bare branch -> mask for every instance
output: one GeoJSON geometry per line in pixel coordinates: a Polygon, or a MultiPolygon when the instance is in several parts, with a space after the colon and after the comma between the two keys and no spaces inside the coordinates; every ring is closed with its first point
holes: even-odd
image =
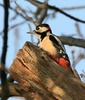
{"type": "Polygon", "coordinates": [[[42,9],[40,18],[37,20],[37,23],[40,23],[38,24],[42,23],[42,22],[46,16],[47,14],[47,8],[48,0],[46,0],[44,4],[42,9]]]}
{"type": "Polygon", "coordinates": [[[85,40],[83,39],[81,39],[77,38],[79,39],[76,38],[63,36],[59,36],[59,37],[64,44],[72,46],[76,46],[80,47],[85,48],[85,40]]]}
{"type": "MultiPolygon", "coordinates": [[[[85,6],[77,6],[79,7],[74,7],[64,8],[66,7],[62,8],[60,9],[62,10],[73,10],[84,9],[85,7],[85,6]]],[[[28,1],[36,6],[41,9],[42,9],[43,5],[41,5],[42,3],[38,1],[37,2],[33,0],[26,0],[28,1]]],[[[66,16],[71,18],[72,19],[80,22],[85,23],[85,21],[79,19],[72,16],[68,14],[65,14],[66,16]]],[[[50,5],[46,5],[50,8],[48,9],[54,9],[52,10],[58,11],[59,9],[59,12],[63,14],[63,11],[61,12],[58,7],[58,9],[55,7],[50,5]]],[[[27,18],[25,17],[15,9],[14,9],[10,6],[11,11],[12,10],[22,17],[27,20],[27,18]]],[[[2,4],[0,4],[0,6],[5,6],[2,4]]],[[[65,13],[65,12],[64,11],[64,13],[65,13]]]]}
{"type": "MultiPolygon", "coordinates": [[[[10,4],[9,0],[6,1],[4,0],[4,28],[3,41],[3,48],[1,58],[1,65],[2,69],[6,69],[5,68],[6,61],[5,63],[6,59],[7,48],[8,38],[8,23],[9,13],[8,8],[9,10],[9,4],[10,4]]],[[[1,71],[1,80],[2,90],[2,94],[1,99],[3,100],[7,100],[7,99],[9,95],[9,90],[8,86],[7,77],[5,70],[1,70],[0,73],[1,71]]]]}
{"type": "Polygon", "coordinates": [[[32,4],[34,5],[40,9],[42,9],[44,4],[45,3],[42,3],[36,0],[26,0],[28,1],[32,4]]]}
{"type": "MultiPolygon", "coordinates": [[[[72,16],[69,14],[63,11],[57,7],[49,5],[47,5],[48,8],[52,10],[54,10],[61,13],[62,14],[76,21],[83,23],[85,23],[85,21],[77,18],[73,16],[72,16]]],[[[43,4],[43,3],[36,0],[37,1],[31,0],[26,0],[28,1],[34,5],[40,8],[42,7],[41,4],[43,4]]]]}
{"type": "Polygon", "coordinates": [[[55,9],[54,10],[59,12],[64,15],[76,21],[83,23],[85,23],[85,20],[82,20],[73,16],[72,16],[69,14],[56,7],[48,5],[50,6],[47,6],[51,9],[55,9]]]}

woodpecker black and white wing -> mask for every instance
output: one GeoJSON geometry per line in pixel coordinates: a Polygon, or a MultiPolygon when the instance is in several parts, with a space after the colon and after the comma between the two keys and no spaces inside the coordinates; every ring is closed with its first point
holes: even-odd
{"type": "Polygon", "coordinates": [[[49,38],[52,42],[55,47],[60,50],[62,50],[66,52],[65,48],[62,43],[59,39],[60,38],[55,37],[57,36],[50,35],[49,38]]]}
{"type": "Polygon", "coordinates": [[[69,61],[69,58],[67,54],[66,53],[65,47],[64,46],[60,40],[58,40],[60,39],[53,35],[50,35],[49,38],[52,42],[54,46],[59,54],[59,57],[63,57],[65,59],[69,61]]]}

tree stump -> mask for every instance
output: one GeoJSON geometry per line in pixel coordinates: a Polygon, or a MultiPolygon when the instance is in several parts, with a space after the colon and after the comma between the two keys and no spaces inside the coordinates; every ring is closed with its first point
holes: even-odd
{"type": "Polygon", "coordinates": [[[70,72],[60,66],[47,55],[45,51],[44,51],[38,47],[29,42],[26,42],[22,49],[19,50],[17,54],[17,56],[14,60],[13,63],[10,68],[10,73],[13,78],[19,83],[22,89],[19,91],[17,90],[20,94],[28,100],[85,100],[85,88],[82,82],[78,79],[70,72]]]}

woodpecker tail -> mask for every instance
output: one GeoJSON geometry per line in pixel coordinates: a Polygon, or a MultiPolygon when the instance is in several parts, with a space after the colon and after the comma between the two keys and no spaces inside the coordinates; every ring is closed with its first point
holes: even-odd
{"type": "Polygon", "coordinates": [[[53,60],[64,68],[68,70],[69,71],[73,72],[70,65],[70,61],[69,63],[66,59],[62,58],[58,58],[55,56],[48,54],[50,58],[54,59],[53,60]]]}

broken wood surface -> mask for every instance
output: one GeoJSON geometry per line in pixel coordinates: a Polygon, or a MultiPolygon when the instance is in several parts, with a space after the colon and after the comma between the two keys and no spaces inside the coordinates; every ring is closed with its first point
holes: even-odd
{"type": "Polygon", "coordinates": [[[85,88],[84,83],[83,83],[70,72],[61,67],[48,56],[45,51],[44,51],[38,47],[29,42],[26,42],[23,47],[23,48],[18,51],[17,56],[14,60],[13,63],[10,68],[10,73],[13,78],[19,83],[22,89],[21,92],[19,89],[19,91],[17,90],[20,94],[28,100],[85,100],[85,88]]]}

